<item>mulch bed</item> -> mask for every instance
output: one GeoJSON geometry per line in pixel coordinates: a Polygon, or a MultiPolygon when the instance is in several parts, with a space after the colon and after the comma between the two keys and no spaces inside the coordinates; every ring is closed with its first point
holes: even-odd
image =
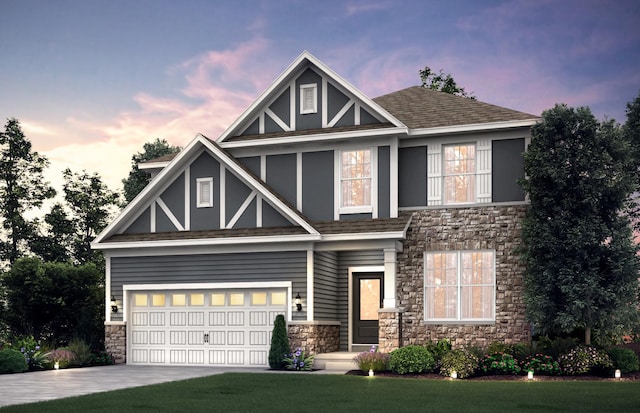
{"type": "MultiPolygon", "coordinates": [[[[619,380],[612,377],[605,377],[585,375],[573,376],[546,376],[536,375],[534,381],[640,381],[640,372],[626,373],[619,380]]],[[[401,375],[388,371],[386,372],[379,372],[375,374],[376,377],[399,378],[423,379],[432,380],[452,380],[449,378],[436,373],[420,374],[411,374],[401,375]]],[[[461,380],[478,381],[527,381],[527,377],[520,375],[492,375],[488,376],[479,376],[463,379],[461,380]]],[[[368,373],[358,370],[350,370],[345,375],[368,376],[368,373]]]]}

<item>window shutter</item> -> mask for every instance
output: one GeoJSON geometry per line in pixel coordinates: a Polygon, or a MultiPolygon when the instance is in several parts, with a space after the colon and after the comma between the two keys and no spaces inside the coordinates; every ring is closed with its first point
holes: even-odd
{"type": "Polygon", "coordinates": [[[479,140],[477,143],[476,158],[477,156],[477,167],[476,198],[478,203],[488,203],[492,201],[491,172],[492,167],[491,162],[491,154],[492,144],[491,140],[479,140]]]}
{"type": "Polygon", "coordinates": [[[301,114],[317,113],[317,84],[311,84],[309,85],[301,85],[300,88],[301,95],[300,98],[301,110],[301,114]]]}
{"type": "Polygon", "coordinates": [[[442,204],[442,144],[430,144],[428,147],[427,163],[428,171],[427,175],[428,179],[427,190],[428,188],[427,199],[429,206],[442,204]]]}

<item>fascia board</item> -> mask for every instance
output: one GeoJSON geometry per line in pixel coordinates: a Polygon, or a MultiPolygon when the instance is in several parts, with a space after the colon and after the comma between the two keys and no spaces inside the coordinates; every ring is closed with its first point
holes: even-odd
{"type": "Polygon", "coordinates": [[[171,162],[172,161],[166,161],[164,162],[151,162],[139,163],[138,165],[138,169],[142,170],[151,169],[158,169],[167,167],[171,162]]]}
{"type": "Polygon", "coordinates": [[[406,231],[396,231],[392,232],[386,232],[382,233],[378,232],[366,233],[342,234],[334,234],[322,235],[322,241],[330,242],[341,241],[375,240],[392,239],[404,239],[406,235],[406,231]]]}
{"type": "Polygon", "coordinates": [[[512,121],[485,123],[437,127],[431,128],[409,129],[407,135],[411,137],[430,135],[440,135],[458,133],[462,133],[493,130],[509,129],[534,126],[540,119],[535,118],[535,119],[512,121]]]}

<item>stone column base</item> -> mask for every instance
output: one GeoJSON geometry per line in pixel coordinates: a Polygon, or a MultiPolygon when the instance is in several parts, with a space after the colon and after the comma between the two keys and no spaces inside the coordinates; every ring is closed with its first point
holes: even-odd
{"type": "Polygon", "coordinates": [[[403,346],[402,327],[402,310],[393,308],[383,308],[378,311],[379,317],[379,352],[388,353],[402,346],[403,346]]]}
{"type": "Polygon", "coordinates": [[[291,349],[294,350],[299,347],[306,352],[314,354],[333,352],[339,351],[340,337],[340,322],[306,321],[294,321],[288,323],[288,336],[291,349]]]}
{"type": "Polygon", "coordinates": [[[110,355],[116,365],[126,363],[126,324],[123,322],[105,322],[105,352],[110,355]]]}

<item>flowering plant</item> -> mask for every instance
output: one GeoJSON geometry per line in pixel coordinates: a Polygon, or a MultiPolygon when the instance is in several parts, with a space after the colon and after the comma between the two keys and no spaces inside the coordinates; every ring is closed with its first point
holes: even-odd
{"type": "Polygon", "coordinates": [[[26,337],[16,340],[13,346],[10,343],[9,347],[20,351],[28,365],[29,370],[41,370],[46,368],[47,361],[46,352],[40,347],[40,342],[35,340],[34,336],[26,336],[26,337]]]}
{"type": "Polygon", "coordinates": [[[288,370],[308,371],[312,370],[314,355],[305,354],[305,352],[298,347],[295,352],[293,352],[284,358],[285,365],[288,370]]]}
{"type": "Polygon", "coordinates": [[[75,355],[72,351],[65,349],[57,349],[47,353],[47,359],[53,364],[57,363],[59,366],[59,368],[66,368],[75,357],[75,355]]]}
{"type": "Polygon", "coordinates": [[[527,356],[525,360],[522,363],[522,371],[525,372],[533,371],[536,375],[557,375],[561,373],[561,370],[558,362],[554,360],[551,356],[541,354],[537,354],[533,356],[527,356]]]}
{"type": "Polygon", "coordinates": [[[451,376],[453,372],[456,372],[457,378],[466,378],[474,375],[479,363],[478,358],[470,351],[466,349],[456,349],[458,350],[453,350],[444,354],[441,360],[440,374],[446,376],[451,376]]]}
{"type": "Polygon", "coordinates": [[[389,355],[384,353],[379,352],[377,347],[374,344],[369,351],[359,353],[354,359],[358,366],[361,371],[367,372],[372,369],[375,372],[388,370],[389,359],[389,355]]]}
{"type": "Polygon", "coordinates": [[[521,369],[517,362],[512,355],[501,352],[487,355],[480,361],[479,370],[484,374],[494,374],[503,375],[516,374],[520,373],[521,369]]]}
{"type": "Polygon", "coordinates": [[[605,371],[613,367],[610,357],[603,351],[587,345],[581,345],[574,348],[567,353],[560,356],[558,360],[563,372],[568,375],[573,375],[586,374],[595,371],[605,371]]]}

